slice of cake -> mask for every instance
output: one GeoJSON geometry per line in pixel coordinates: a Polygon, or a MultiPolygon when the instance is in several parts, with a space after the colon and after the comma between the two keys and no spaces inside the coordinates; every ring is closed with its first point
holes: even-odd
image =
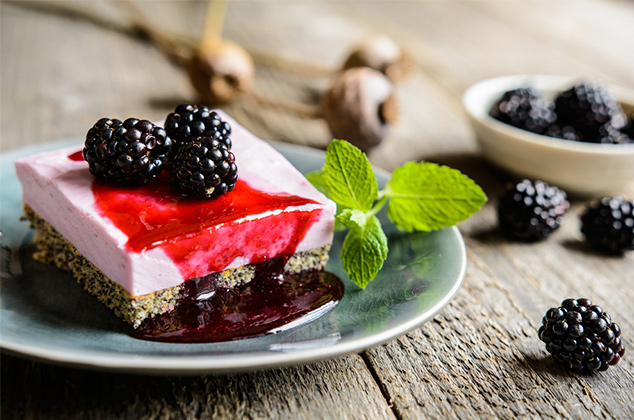
{"type": "Polygon", "coordinates": [[[333,236],[335,205],[312,186],[298,170],[270,145],[254,136],[225,114],[217,110],[218,115],[231,126],[231,149],[240,174],[233,190],[212,199],[186,196],[175,186],[173,176],[166,170],[146,184],[127,186],[98,180],[91,174],[80,145],[30,156],[16,161],[17,176],[22,184],[25,215],[35,229],[36,259],[53,264],[72,273],[83,286],[122,318],[136,327],[146,318],[167,312],[178,304],[186,281],[208,277],[219,287],[230,288],[252,281],[258,266],[275,258],[284,260],[283,272],[293,273],[324,268],[333,236]]]}

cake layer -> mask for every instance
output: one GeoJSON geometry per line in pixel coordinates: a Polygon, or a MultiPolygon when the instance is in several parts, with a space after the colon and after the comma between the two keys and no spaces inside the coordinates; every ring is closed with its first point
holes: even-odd
{"type": "MultiPolygon", "coordinates": [[[[72,274],[85,289],[95,296],[118,316],[136,328],[147,318],[165,313],[175,308],[182,297],[185,283],[141,296],[132,296],[118,284],[110,280],[97,268],[79,253],[75,247],[29,207],[25,205],[24,213],[27,219],[36,230],[34,238],[36,249],[34,258],[45,263],[52,264],[72,274]]],[[[328,259],[329,244],[312,250],[298,253],[290,257],[284,266],[283,273],[292,274],[310,270],[322,270],[328,259]]],[[[216,287],[231,288],[249,282],[253,279],[257,263],[215,273],[212,279],[216,287]]]]}
{"type": "Polygon", "coordinates": [[[140,187],[114,186],[95,180],[81,156],[81,145],[19,159],[16,163],[17,175],[23,185],[23,202],[48,223],[107,278],[116,283],[131,296],[140,296],[176,286],[193,277],[198,277],[259,262],[282,255],[290,255],[328,246],[332,241],[335,204],[320,193],[282,156],[268,144],[254,136],[225,114],[218,112],[232,127],[232,148],[238,167],[239,179],[234,191],[212,200],[184,198],[165,177],[140,187]]]}

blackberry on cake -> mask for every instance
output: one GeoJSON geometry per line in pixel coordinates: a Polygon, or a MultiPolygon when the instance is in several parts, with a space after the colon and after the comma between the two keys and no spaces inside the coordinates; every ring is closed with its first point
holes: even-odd
{"type": "Polygon", "coordinates": [[[595,249],[603,253],[611,255],[622,255],[629,250],[634,250],[634,202],[626,200],[621,197],[604,197],[599,201],[588,205],[581,217],[582,226],[581,230],[584,235],[587,242],[595,249]]]}
{"type": "Polygon", "coordinates": [[[545,314],[538,332],[539,339],[546,344],[546,349],[554,358],[556,362],[576,372],[583,373],[606,370],[611,366],[617,365],[625,353],[621,338],[621,329],[601,307],[593,304],[591,300],[586,298],[573,299],[569,298],[562,301],[559,307],[550,308],[545,314]]]}
{"type": "Polygon", "coordinates": [[[553,110],[554,105],[531,87],[524,87],[505,92],[500,100],[497,101],[490,110],[490,114],[493,118],[518,128],[539,134],[544,134],[549,127],[556,122],[557,116],[553,110]]]}
{"type": "Polygon", "coordinates": [[[517,183],[507,185],[506,191],[500,199],[498,205],[498,219],[502,234],[510,239],[529,242],[542,240],[550,236],[560,226],[562,218],[570,207],[565,191],[540,180],[534,181],[525,179],[517,183]]]}
{"type": "Polygon", "coordinates": [[[211,137],[199,137],[194,140],[181,145],[171,165],[171,172],[182,191],[187,195],[201,197],[214,198],[233,190],[238,178],[238,170],[233,153],[217,140],[211,137]]]}
{"type": "Polygon", "coordinates": [[[103,180],[120,183],[143,184],[158,176],[164,168],[168,154],[172,147],[172,142],[163,128],[155,125],[149,121],[129,118],[122,122],[117,119],[102,118],[87,132],[83,152],[84,159],[88,162],[90,172],[96,177],[103,180]]]}
{"type": "Polygon", "coordinates": [[[181,144],[187,143],[192,141],[199,137],[210,137],[216,140],[228,149],[231,149],[231,125],[226,121],[222,119],[218,113],[203,106],[187,104],[181,104],[175,108],[173,112],[168,115],[165,121],[165,129],[167,133],[173,140],[176,144],[173,153],[176,153],[181,144]]]}

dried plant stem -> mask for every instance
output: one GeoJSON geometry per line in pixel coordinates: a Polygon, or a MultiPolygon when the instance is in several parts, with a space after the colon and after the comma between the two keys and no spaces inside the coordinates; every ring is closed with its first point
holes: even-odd
{"type": "Polygon", "coordinates": [[[323,117],[321,109],[319,105],[314,105],[298,103],[294,102],[284,101],[259,94],[254,91],[252,91],[245,97],[262,106],[290,113],[302,118],[318,119],[323,117]]]}
{"type": "Polygon", "coordinates": [[[283,57],[256,50],[248,49],[247,50],[255,62],[259,65],[289,73],[301,74],[302,76],[311,77],[329,77],[336,73],[334,69],[329,67],[313,63],[283,57]]]}
{"type": "Polygon", "coordinates": [[[147,18],[133,0],[110,0],[116,5],[122,5],[127,8],[128,15],[130,16],[130,24],[133,30],[142,36],[146,38],[166,54],[168,58],[180,64],[185,63],[191,55],[191,47],[187,47],[176,42],[174,37],[168,35],[160,28],[153,24],[151,20],[147,18]]]}
{"type": "MultiPolygon", "coordinates": [[[[223,24],[227,8],[227,0],[210,0],[207,11],[204,32],[200,40],[168,33],[154,24],[138,6],[134,0],[109,0],[115,8],[124,8],[128,20],[115,20],[106,18],[88,9],[75,7],[70,3],[54,3],[43,0],[31,0],[29,1],[7,1],[7,3],[22,8],[84,20],[100,27],[145,39],[157,47],[172,61],[183,66],[190,60],[196,48],[207,48],[221,41],[223,24]]],[[[335,73],[332,69],[314,64],[281,57],[250,49],[246,50],[257,64],[284,72],[300,74],[309,77],[326,77],[335,73]]],[[[303,118],[322,118],[322,113],[318,104],[307,104],[285,101],[265,96],[251,90],[245,95],[245,99],[251,100],[261,106],[287,112],[303,118]]]]}
{"type": "MultiPolygon", "coordinates": [[[[167,54],[169,58],[180,63],[183,58],[200,43],[196,40],[189,37],[170,34],[157,28],[131,0],[120,1],[112,0],[112,4],[119,8],[123,2],[133,14],[134,20],[129,22],[112,20],[103,17],[96,13],[75,7],[70,3],[49,2],[45,0],[35,0],[23,1],[9,0],[5,3],[22,8],[78,19],[89,22],[103,28],[123,33],[130,36],[141,37],[154,44],[167,54]]],[[[335,71],[331,68],[303,61],[280,57],[276,55],[248,48],[245,48],[257,64],[285,72],[300,74],[309,77],[318,77],[331,76],[335,71]]],[[[210,32],[216,31],[218,38],[222,30],[222,18],[218,17],[226,12],[227,1],[212,1],[212,3],[224,3],[224,5],[213,5],[219,9],[224,8],[222,12],[211,12],[211,6],[208,10],[208,15],[217,16],[211,20],[221,21],[220,23],[206,24],[210,32]]],[[[214,36],[203,34],[204,39],[213,38],[214,36]]]]}
{"type": "Polygon", "coordinates": [[[209,0],[207,10],[203,35],[202,36],[199,47],[202,50],[215,48],[222,40],[222,30],[227,8],[227,4],[226,0],[209,0]]]}
{"type": "Polygon", "coordinates": [[[3,0],[1,3],[28,10],[62,16],[73,19],[82,20],[103,28],[124,33],[128,35],[132,35],[132,28],[124,23],[105,18],[99,14],[76,6],[72,3],[65,3],[51,2],[44,0],[32,0],[28,1],[20,0],[3,0]]]}

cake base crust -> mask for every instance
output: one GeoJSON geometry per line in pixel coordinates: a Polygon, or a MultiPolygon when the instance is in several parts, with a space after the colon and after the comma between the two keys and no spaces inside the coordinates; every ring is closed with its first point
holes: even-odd
{"type": "MultiPolygon", "coordinates": [[[[147,318],[168,312],[177,305],[182,296],[183,284],[140,296],[131,295],[121,286],[107,277],[89,261],[63,236],[25,204],[24,209],[25,216],[35,230],[34,241],[36,248],[34,258],[39,261],[53,265],[72,274],[82,287],[96,297],[118,316],[136,328],[147,318]]],[[[323,270],[328,260],[328,252],[331,245],[327,245],[291,255],[284,268],[284,274],[293,274],[311,270],[323,270]]],[[[217,287],[230,288],[253,281],[256,265],[250,264],[241,267],[225,270],[214,274],[217,287]]]]}

